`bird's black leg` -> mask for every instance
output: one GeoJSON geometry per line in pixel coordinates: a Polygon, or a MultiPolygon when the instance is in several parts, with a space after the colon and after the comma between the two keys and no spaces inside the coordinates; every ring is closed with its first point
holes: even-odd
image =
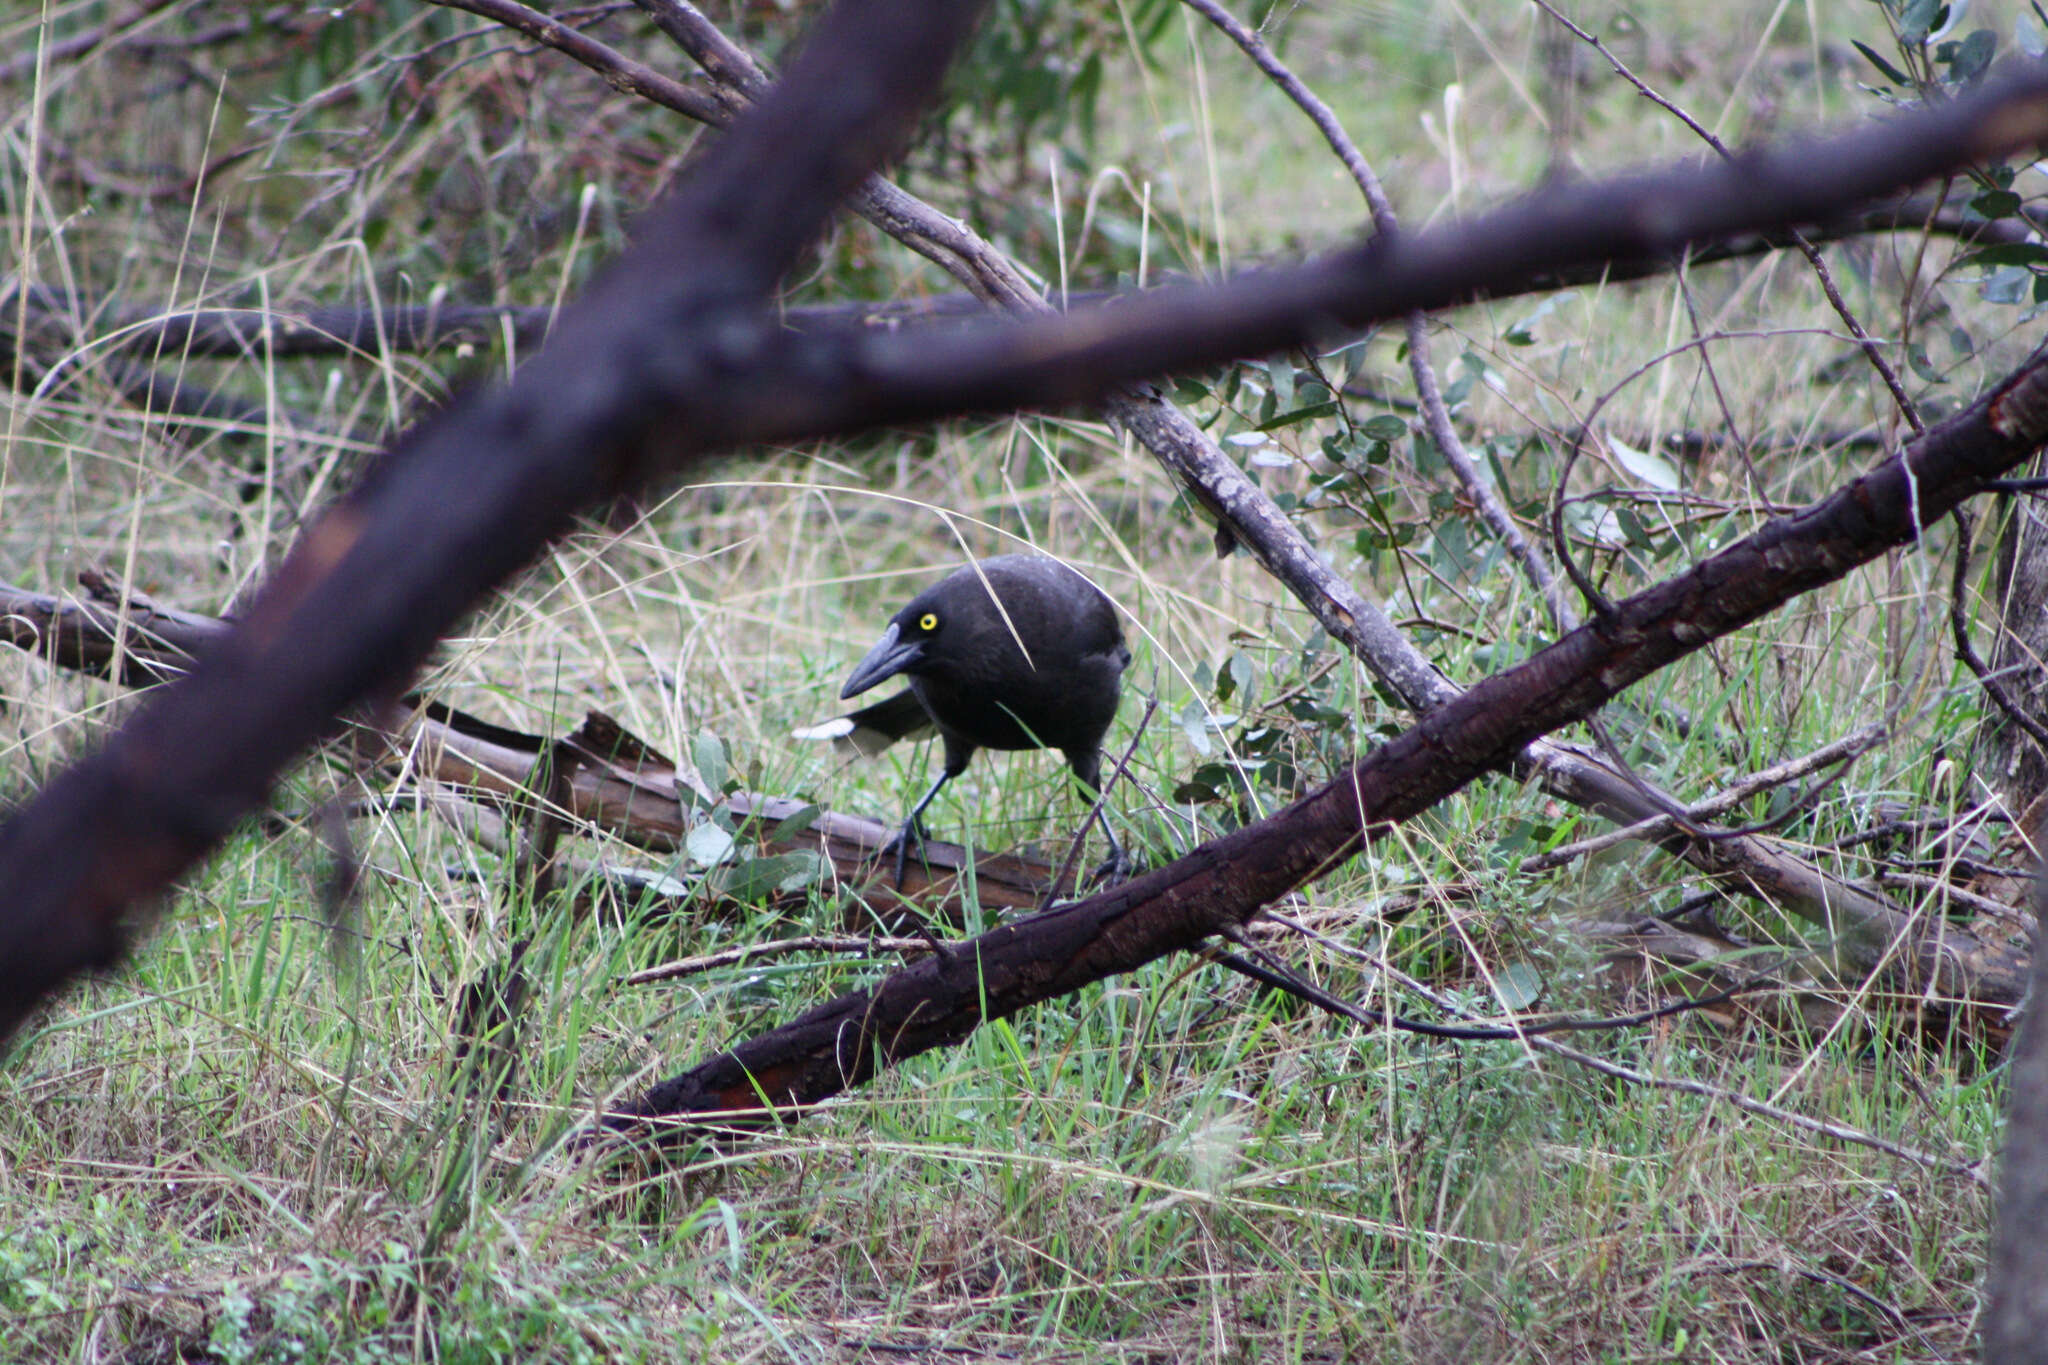
{"type": "MultiPolygon", "coordinates": [[[[914,806],[891,843],[895,850],[895,886],[901,891],[907,867],[907,858],[911,841],[916,840],[922,861],[925,838],[919,818],[941,789],[955,774],[949,769],[942,773],[914,806]]],[[[886,844],[881,852],[886,853],[890,847],[886,844]]]]}
{"type": "Polygon", "coordinates": [[[1101,825],[1111,855],[1091,873],[1091,882],[1107,885],[1112,885],[1128,879],[1136,869],[1131,856],[1114,834],[1106,812],[1102,812],[1101,825]]]}
{"type": "MultiPolygon", "coordinates": [[[[1127,879],[1135,869],[1130,856],[1113,831],[1106,810],[1100,810],[1100,824],[1110,851],[1110,857],[1090,873],[1089,884],[1113,884],[1127,879]]],[[[1100,778],[1101,757],[1099,751],[1084,754],[1068,751],[1068,757],[1087,815],[1098,814],[1102,793],[1100,778]]]]}

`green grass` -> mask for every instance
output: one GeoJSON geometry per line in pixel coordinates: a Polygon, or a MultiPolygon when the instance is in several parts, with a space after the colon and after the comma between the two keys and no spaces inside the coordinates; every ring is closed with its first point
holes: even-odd
{"type": "MultiPolygon", "coordinates": [[[[80,1361],[845,1360],[942,1349],[1057,1360],[1939,1360],[1969,1354],[1989,1207],[1983,1187],[1693,1096],[1617,1082],[1515,1044],[1426,1041],[1338,1022],[1196,961],[1168,961],[983,1029],[760,1141],[636,1163],[577,1160],[563,1143],[598,1106],[887,971],[890,961],[785,959],[633,988],[626,973],[680,955],[861,921],[823,890],[794,912],[662,911],[520,894],[508,858],[404,810],[354,823],[364,894],[338,929],[322,919],[329,859],[306,817],[345,786],[339,765],[315,763],[279,792],[291,829],[246,831],[174,896],[120,973],[71,990],[15,1042],[0,1073],[0,1359],[80,1361]],[[506,1100],[455,1040],[459,995],[525,939],[528,991],[506,1100]]],[[[507,725],[561,733],[595,707],[678,758],[715,736],[744,785],[891,818],[921,786],[930,754],[848,766],[788,731],[833,710],[839,681],[893,606],[963,556],[1035,545],[1084,567],[1130,614],[1133,692],[1159,701],[1112,812],[1149,857],[1168,858],[1406,723],[1245,556],[1214,562],[1209,532],[1144,453],[1084,416],[1030,416],[735,457],[631,517],[588,522],[456,633],[426,679],[435,695],[507,725]],[[1242,809],[1174,800],[1203,767],[1252,750],[1271,758],[1242,809]]],[[[677,167],[688,137],[543,56],[421,66],[418,84],[295,105],[467,26],[390,4],[288,42],[251,40],[224,91],[175,65],[103,53],[22,89],[0,147],[6,253],[30,279],[144,307],[233,299],[553,299],[621,243],[623,222],[677,167]],[[63,168],[177,175],[251,142],[212,192],[143,202],[63,168]]],[[[143,416],[109,397],[91,353],[68,377],[5,394],[0,564],[11,581],[49,588],[102,564],[175,605],[228,608],[390,431],[504,356],[157,362],[293,410],[299,422],[243,431],[143,416]]],[[[1097,186],[1092,236],[1066,269],[1077,288],[1161,270],[1207,273],[1342,241],[1364,215],[1314,134],[1223,45],[1172,20],[1152,66],[1113,62],[1096,146],[1063,171],[1056,228],[1042,148],[1020,186],[991,151],[971,197],[925,152],[905,175],[1057,279],[1097,186]]],[[[1716,735],[1627,740],[1644,776],[1693,797],[1897,710],[1894,737],[1783,835],[1842,876],[1868,875],[1862,855],[1826,848],[1888,798],[1951,810],[1978,799],[1965,745],[1979,702],[1945,653],[1946,531],[1646,682],[1632,699],[1709,716],[1716,735]]],[[[1482,1016],[1535,982],[1542,1008],[1611,1013],[1641,1002],[1576,926],[1669,909],[1697,886],[1675,863],[1631,846],[1537,879],[1515,863],[1594,824],[1499,779],[1404,827],[1287,909],[1368,961],[1296,941],[1273,949],[1347,999],[1430,1015],[1385,969],[1413,974],[1482,1016]]],[[[1446,381],[1478,376],[1458,417],[1475,450],[1489,438],[1518,508],[1547,497],[1563,431],[1702,318],[1730,413],[1750,430],[1851,427],[1883,417],[1885,398],[1847,353],[1801,262],[1784,258],[1560,298],[1506,302],[1437,319],[1431,347],[1446,381]]],[[[1699,153],[1586,53],[1566,103],[1547,79],[1533,10],[1400,4],[1287,10],[1280,45],[1347,121],[1413,227],[1491,203],[1547,173],[1554,119],[1583,170],[1699,153]]],[[[1748,1015],[1660,1024],[1583,1043],[1648,1073],[1700,1080],[1966,1162],[1994,1150],[1996,1031],[1924,1028],[1901,1002],[1821,986],[1748,1015]]],[[[1455,679],[1526,656],[1549,631],[1441,477],[1404,444],[1369,478],[1318,489],[1306,464],[1252,470],[1455,679]],[[1375,516],[1417,532],[1400,552],[1358,544],[1375,516]]],[[[1583,14],[1631,65],[1732,137],[1868,110],[1838,52],[1882,33],[1872,6],[1583,14]]],[[[1813,441],[1679,464],[1687,488],[1720,501],[1602,563],[1612,592],[1643,585],[1836,482],[1855,460],[1813,441]]],[[[7,789],[30,792],[132,706],[125,694],[18,658],[0,662],[7,789]]],[[[1076,816],[1056,759],[983,755],[929,814],[938,836],[1060,848],[1076,816]]],[[[1952,280],[1920,331],[1956,402],[2032,343],[2017,313],[1952,280]]],[[[1722,424],[1721,399],[1689,350],[1626,383],[1605,416],[1627,441],[1722,424]]],[[[812,292],[914,293],[951,287],[861,229],[843,230],[812,292]]],[[[1842,287],[1877,332],[1896,326],[1910,243],[1833,252],[1842,287]]],[[[1191,407],[1221,437],[1254,426],[1272,377],[1261,364],[1191,407]]],[[[1385,331],[1327,365],[1406,395],[1399,335],[1385,331]]],[[[1729,898],[1719,924],[1760,944],[1813,940],[1776,911],[1729,898]]],[[[1313,462],[1329,421],[1277,433],[1277,448],[1313,462]]],[[[31,43],[28,13],[0,15],[8,53],[31,43]]],[[[1620,469],[1581,464],[1579,489],[1630,481],[1620,469]]],[[[1143,703],[1131,697],[1111,741],[1129,744],[1143,703]]]]}

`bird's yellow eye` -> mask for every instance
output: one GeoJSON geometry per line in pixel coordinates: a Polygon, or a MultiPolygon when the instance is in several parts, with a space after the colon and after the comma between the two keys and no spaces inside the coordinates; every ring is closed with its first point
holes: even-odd
{"type": "Polygon", "coordinates": [[[920,631],[928,633],[935,631],[939,623],[939,619],[935,613],[928,612],[919,617],[918,626],[920,631]]]}

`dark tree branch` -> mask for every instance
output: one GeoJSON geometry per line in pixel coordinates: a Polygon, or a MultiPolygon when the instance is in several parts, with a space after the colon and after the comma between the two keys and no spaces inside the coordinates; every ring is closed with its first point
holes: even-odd
{"type": "Polygon", "coordinates": [[[1830,220],[1840,209],[1970,162],[2032,146],[2048,131],[2048,73],[2031,66],[1989,83],[1981,93],[1837,136],[1742,154],[1718,164],[1552,188],[1462,225],[1372,242],[1299,267],[1266,271],[1211,289],[1160,290],[1144,297],[1005,327],[987,324],[951,332],[940,354],[919,345],[915,336],[763,338],[761,385],[783,384],[786,373],[807,377],[799,392],[785,395],[775,439],[797,439],[858,424],[912,421],[961,410],[996,411],[1087,402],[1120,383],[1215,361],[1220,338],[1230,338],[1229,355],[1262,355],[1344,336],[1373,321],[1514,292],[1545,270],[1590,268],[1600,262],[1657,263],[1671,261],[1692,242],[1777,225],[1830,220]]]}
{"type": "MultiPolygon", "coordinates": [[[[330,306],[302,309],[217,308],[176,313],[138,312],[99,317],[92,299],[75,299],[58,291],[32,286],[28,291],[26,330],[34,356],[56,358],[79,344],[74,316],[93,317],[96,337],[109,349],[194,358],[380,356],[390,353],[424,353],[463,346],[493,347],[508,336],[524,349],[540,346],[561,310],[551,305],[405,305],[381,308],[330,306]]],[[[876,327],[966,319],[989,312],[984,302],[965,293],[921,299],[817,304],[783,309],[778,316],[794,330],[876,327]]],[[[13,330],[14,299],[0,294],[0,341],[13,330]]],[[[1082,301],[1102,302],[1111,296],[1101,292],[1075,296],[1082,301]]]]}

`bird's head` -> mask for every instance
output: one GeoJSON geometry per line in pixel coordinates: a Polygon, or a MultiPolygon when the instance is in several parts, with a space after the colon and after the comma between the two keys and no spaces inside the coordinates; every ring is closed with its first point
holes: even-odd
{"type": "Polygon", "coordinates": [[[918,675],[933,658],[933,652],[947,629],[949,612],[945,606],[928,595],[915,600],[890,620],[882,636],[856,666],[842,690],[841,699],[849,699],[898,674],[918,675]]]}

